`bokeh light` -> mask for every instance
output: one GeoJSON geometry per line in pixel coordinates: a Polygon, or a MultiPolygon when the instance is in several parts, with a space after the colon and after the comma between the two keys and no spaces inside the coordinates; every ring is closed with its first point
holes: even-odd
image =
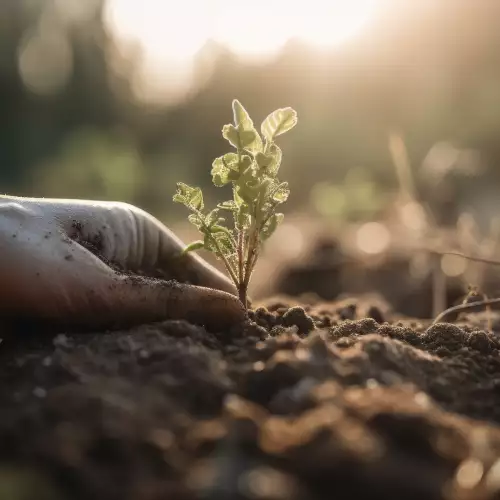
{"type": "Polygon", "coordinates": [[[357,245],[361,251],[372,255],[381,253],[389,247],[391,240],[391,236],[389,230],[383,223],[377,222],[367,222],[358,229],[356,236],[357,245]]]}
{"type": "Polygon", "coordinates": [[[457,277],[465,273],[467,266],[467,261],[463,257],[455,255],[443,255],[441,258],[441,269],[444,274],[449,277],[457,277]]]}
{"type": "Polygon", "coordinates": [[[36,29],[26,35],[18,50],[18,66],[21,79],[26,87],[32,92],[42,96],[55,94],[63,88],[71,76],[73,68],[73,53],[65,32],[52,10],[47,10],[41,18],[36,29]]]}

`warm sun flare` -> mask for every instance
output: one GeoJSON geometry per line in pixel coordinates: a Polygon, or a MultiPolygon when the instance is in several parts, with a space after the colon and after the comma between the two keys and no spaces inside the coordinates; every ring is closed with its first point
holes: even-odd
{"type": "Polygon", "coordinates": [[[176,2],[161,0],[107,0],[105,19],[110,31],[119,43],[135,42],[142,48],[145,68],[177,69],[183,74],[192,63],[193,56],[211,39],[225,46],[239,57],[248,60],[264,60],[275,55],[288,40],[295,38],[313,46],[322,47],[334,46],[356,35],[370,18],[380,0],[254,0],[248,2],[229,0],[183,0],[176,2]]]}

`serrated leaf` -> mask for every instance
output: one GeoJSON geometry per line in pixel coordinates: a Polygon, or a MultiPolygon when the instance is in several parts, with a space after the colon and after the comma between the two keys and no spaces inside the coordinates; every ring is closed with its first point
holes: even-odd
{"type": "MultiPolygon", "coordinates": [[[[238,154],[234,153],[227,153],[221,157],[222,160],[225,165],[229,168],[233,170],[237,170],[239,169],[238,158],[239,158],[238,154]]],[[[246,158],[250,159],[248,156],[246,158]]]]}
{"type": "Polygon", "coordinates": [[[224,221],[224,219],[221,219],[218,215],[220,210],[217,207],[209,212],[205,218],[205,223],[208,227],[212,227],[215,224],[217,224],[224,221]]]}
{"type": "Polygon", "coordinates": [[[198,240],[193,242],[188,245],[183,249],[182,254],[184,254],[204,248],[204,241],[200,240],[198,240]]]}
{"type": "Polygon", "coordinates": [[[223,232],[229,235],[231,235],[230,231],[226,228],[225,227],[218,224],[214,224],[211,228],[211,232],[214,233],[218,233],[223,232]]]}
{"type": "Polygon", "coordinates": [[[288,198],[290,193],[290,189],[288,187],[288,183],[286,182],[281,182],[277,187],[272,193],[272,200],[278,203],[284,203],[288,198]]]}
{"type": "Polygon", "coordinates": [[[188,217],[188,221],[200,230],[203,225],[203,218],[201,217],[197,214],[190,214],[188,217]]]}
{"type": "Polygon", "coordinates": [[[282,158],[282,151],[277,145],[273,143],[269,149],[268,155],[272,157],[273,160],[267,168],[266,174],[273,176],[276,176],[279,170],[281,164],[282,158]]]}
{"type": "Polygon", "coordinates": [[[218,237],[217,240],[225,255],[228,255],[233,253],[234,252],[234,248],[232,242],[232,241],[227,234],[223,233],[218,233],[218,237]]]}
{"type": "Polygon", "coordinates": [[[238,185],[236,190],[239,195],[247,204],[252,205],[254,204],[258,197],[262,186],[260,182],[256,180],[251,181],[242,183],[238,185]]]}
{"type": "Polygon", "coordinates": [[[204,235],[204,248],[209,251],[216,254],[217,259],[218,257],[216,244],[215,246],[213,237],[210,232],[205,232],[204,235]]]}
{"type": "Polygon", "coordinates": [[[224,210],[233,211],[238,210],[238,207],[234,200],[228,200],[230,201],[225,201],[218,204],[217,207],[220,209],[224,210]]]}
{"type": "Polygon", "coordinates": [[[259,153],[255,156],[256,162],[263,173],[272,177],[275,177],[278,173],[281,161],[281,149],[273,143],[271,146],[270,150],[267,154],[259,153]]]}
{"type": "Polygon", "coordinates": [[[241,155],[240,160],[238,155],[234,153],[227,153],[226,155],[216,158],[212,164],[212,168],[211,173],[213,182],[216,186],[220,187],[233,181],[238,181],[245,172],[252,164],[252,160],[250,156],[246,155],[241,155]]]}
{"type": "Polygon", "coordinates": [[[206,231],[204,239],[204,248],[207,249],[216,254],[216,257],[219,258],[218,251],[220,250],[216,247],[219,247],[225,256],[234,252],[234,248],[230,236],[225,232],[215,232],[215,233],[206,231]]]}
{"type": "Polygon", "coordinates": [[[182,203],[191,208],[198,210],[202,210],[204,207],[203,197],[201,189],[197,187],[192,187],[184,183],[180,182],[177,185],[177,191],[173,198],[174,201],[177,202],[182,203]]]}
{"type": "MultiPolygon", "coordinates": [[[[238,229],[246,229],[250,226],[251,222],[251,218],[249,212],[246,210],[241,210],[237,213],[236,222],[238,229]]],[[[247,207],[248,209],[248,205],[244,205],[247,207]]]]}
{"type": "Polygon", "coordinates": [[[224,162],[223,157],[218,157],[213,161],[212,166],[211,172],[213,184],[218,187],[222,187],[232,181],[229,178],[230,170],[229,166],[224,162]]]}
{"type": "Polygon", "coordinates": [[[282,221],[284,219],[284,215],[281,213],[277,213],[273,215],[272,215],[268,221],[267,221],[262,230],[262,236],[264,240],[269,238],[274,232],[278,226],[282,221]]]}
{"type": "Polygon", "coordinates": [[[185,197],[177,193],[173,195],[173,201],[177,203],[186,204],[186,200],[185,197]]]}
{"type": "Polygon", "coordinates": [[[269,142],[273,142],[274,138],[292,129],[297,124],[297,115],[296,111],[289,107],[285,108],[281,108],[268,115],[261,125],[261,133],[269,142]]]}

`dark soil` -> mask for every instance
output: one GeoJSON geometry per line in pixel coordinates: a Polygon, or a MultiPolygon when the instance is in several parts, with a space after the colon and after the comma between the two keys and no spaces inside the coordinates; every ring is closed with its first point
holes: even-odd
{"type": "Polygon", "coordinates": [[[126,331],[53,335],[25,332],[6,338],[0,346],[0,500],[86,500],[243,499],[264,500],[347,499],[500,499],[500,338],[481,329],[477,321],[429,326],[413,320],[399,320],[375,303],[358,301],[318,304],[303,309],[288,301],[272,302],[250,313],[251,321],[231,331],[212,333],[183,321],[167,321],[126,331]]]}

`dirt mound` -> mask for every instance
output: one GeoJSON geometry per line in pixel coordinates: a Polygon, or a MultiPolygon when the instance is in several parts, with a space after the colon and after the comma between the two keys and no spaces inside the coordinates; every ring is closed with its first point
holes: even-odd
{"type": "Polygon", "coordinates": [[[375,305],[356,302],[327,303],[304,307],[273,301],[251,313],[251,321],[231,331],[212,333],[183,321],[170,321],[119,332],[55,335],[19,334],[0,343],[0,498],[56,500],[256,499],[260,500],[351,499],[492,499],[500,496],[500,342],[495,333],[486,333],[473,323],[429,325],[410,320],[395,322],[391,314],[375,305]]]}

